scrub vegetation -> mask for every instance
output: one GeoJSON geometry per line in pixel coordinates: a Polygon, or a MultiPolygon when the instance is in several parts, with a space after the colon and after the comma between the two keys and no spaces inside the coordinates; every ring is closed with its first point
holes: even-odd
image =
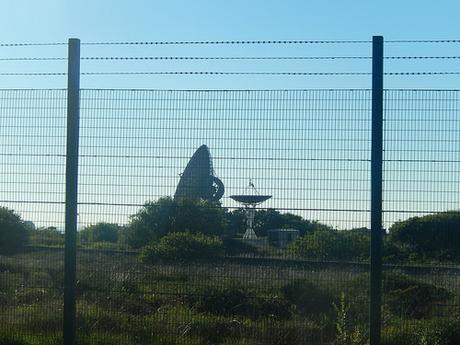
{"type": "MultiPolygon", "coordinates": [[[[244,217],[239,211],[230,212],[217,204],[206,204],[163,198],[155,202],[148,203],[134,215],[126,226],[104,223],[90,225],[78,233],[77,284],[78,344],[195,344],[250,345],[313,344],[344,345],[367,344],[367,335],[369,282],[368,269],[369,229],[337,230],[323,224],[273,210],[261,211],[256,219],[256,231],[260,235],[272,228],[299,228],[302,236],[285,248],[243,242],[240,237],[244,229],[244,217]]],[[[383,278],[383,345],[460,344],[460,288],[458,284],[458,249],[450,239],[460,230],[460,212],[448,212],[396,222],[384,236],[385,268],[383,278]],[[444,244],[432,243],[435,228],[444,244]]],[[[15,243],[0,253],[0,345],[58,344],[62,342],[63,290],[63,234],[55,228],[29,228],[12,210],[0,209],[0,229],[2,244],[15,243]]]]}

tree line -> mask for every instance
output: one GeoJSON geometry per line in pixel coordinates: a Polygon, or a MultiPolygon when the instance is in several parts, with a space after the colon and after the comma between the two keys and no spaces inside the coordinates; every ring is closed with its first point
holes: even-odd
{"type": "MultiPolygon", "coordinates": [[[[211,244],[220,255],[237,255],[248,253],[263,255],[272,255],[240,240],[246,228],[245,212],[240,209],[229,210],[217,202],[212,202],[199,199],[175,199],[168,197],[163,197],[155,201],[148,202],[130,217],[128,224],[123,226],[110,223],[99,223],[87,226],[78,233],[79,245],[103,248],[116,246],[135,249],[156,248],[162,243],[164,248],[196,246],[198,251],[205,252],[206,243],[211,244]]],[[[288,228],[299,230],[301,236],[287,248],[275,251],[280,255],[319,260],[337,260],[366,261],[369,257],[370,230],[366,228],[358,228],[346,230],[338,230],[326,224],[306,219],[298,215],[280,212],[274,209],[261,209],[256,211],[254,229],[257,235],[263,237],[267,235],[267,230],[288,228]]],[[[460,231],[460,211],[449,211],[412,218],[394,223],[387,232],[382,233],[384,240],[384,256],[387,262],[416,261],[458,261],[460,257],[460,242],[456,239],[460,231]]],[[[34,229],[12,210],[0,207],[0,252],[7,252],[20,248],[29,243],[61,247],[64,243],[63,234],[53,227],[34,229]]]]}

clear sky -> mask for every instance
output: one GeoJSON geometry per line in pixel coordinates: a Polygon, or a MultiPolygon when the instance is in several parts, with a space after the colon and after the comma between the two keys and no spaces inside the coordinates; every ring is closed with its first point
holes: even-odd
{"type": "Polygon", "coordinates": [[[235,0],[229,1],[198,0],[192,1],[154,1],[144,0],[140,1],[62,0],[3,0],[0,18],[0,25],[2,41],[12,42],[31,41],[64,41],[70,37],[78,37],[85,41],[142,40],[211,40],[234,39],[367,39],[374,34],[380,34],[392,39],[457,38],[459,33],[458,16],[460,9],[460,3],[454,0],[436,1],[421,0],[415,1],[410,0],[404,1],[393,0],[381,1],[358,0],[300,1],[235,0]]]}
{"type": "MultiPolygon", "coordinates": [[[[231,192],[243,187],[243,181],[253,177],[259,188],[275,194],[271,206],[296,209],[295,192],[305,208],[365,209],[368,205],[369,111],[369,93],[352,92],[316,94],[312,92],[207,94],[112,92],[103,95],[86,90],[83,95],[81,152],[87,155],[82,161],[80,200],[102,202],[109,197],[115,203],[141,203],[150,197],[172,193],[179,174],[196,148],[206,142],[210,147],[216,171],[231,192]],[[294,179],[303,179],[303,188],[309,195],[300,195],[294,179]],[[240,139],[248,132],[260,141],[250,143],[240,139]],[[189,121],[168,121],[168,116],[189,121]],[[265,141],[266,136],[276,136],[273,142],[265,141]],[[310,115],[306,119],[295,117],[301,113],[310,115]],[[345,158],[343,163],[335,163],[334,158],[345,158]],[[257,158],[248,163],[242,157],[257,158]],[[280,171],[286,179],[278,181],[280,171]],[[302,166],[307,156],[312,160],[302,166]]],[[[371,40],[373,35],[383,35],[386,40],[460,39],[458,20],[460,5],[458,1],[257,1],[131,1],[3,0],[0,13],[0,43],[66,42],[71,37],[81,38],[82,43],[133,41],[317,40],[371,40]]],[[[394,93],[388,104],[387,158],[396,161],[388,164],[386,204],[389,209],[440,210],[453,208],[459,203],[458,150],[451,148],[460,143],[459,122],[459,92],[438,94],[394,93]],[[451,163],[402,163],[397,160],[422,159],[422,155],[451,163]]],[[[7,93],[1,93],[0,112],[1,173],[1,199],[40,200],[62,201],[64,152],[65,100],[63,93],[7,93]]],[[[371,76],[160,76],[156,75],[114,76],[81,75],[81,88],[148,89],[330,89],[371,88],[371,76]]],[[[170,46],[148,45],[82,45],[82,57],[150,57],[159,56],[266,57],[371,56],[371,44],[300,45],[192,45],[170,46]]],[[[189,61],[103,61],[82,60],[81,72],[202,71],[253,72],[370,72],[371,60],[357,60],[189,61]]],[[[66,72],[67,61],[11,61],[6,58],[66,57],[67,46],[0,46],[0,88],[66,88],[66,76],[8,76],[1,73],[18,72],[66,72]]],[[[385,56],[460,56],[460,43],[389,43],[385,45],[385,56]]],[[[460,75],[445,76],[386,76],[385,88],[460,89],[460,75]]],[[[460,72],[460,59],[426,60],[385,60],[385,72],[460,72]]],[[[114,207],[84,206],[79,218],[84,224],[100,220],[126,222],[128,211],[114,207]]],[[[344,228],[367,225],[367,218],[346,212],[326,214],[320,212],[305,215],[344,228]]],[[[32,212],[29,205],[21,205],[22,215],[45,226],[51,214],[63,213],[52,204],[35,204],[32,212]]],[[[390,224],[400,215],[393,215],[386,223],[390,224]]]]}
{"type": "MultiPolygon", "coordinates": [[[[82,42],[209,40],[322,40],[368,40],[374,35],[383,35],[386,40],[411,39],[458,39],[460,28],[458,24],[459,2],[454,0],[442,1],[400,1],[340,0],[318,1],[256,1],[252,0],[210,1],[155,1],[41,0],[3,0],[0,15],[0,42],[66,42],[69,37],[80,38],[82,42]]],[[[154,76],[104,77],[82,76],[82,87],[199,88],[263,88],[370,87],[369,77],[342,77],[216,76],[154,76]]],[[[82,46],[82,56],[332,56],[349,55],[370,56],[370,46],[366,45],[236,46],[186,46],[174,47],[150,46],[144,47],[82,46]]],[[[145,62],[82,62],[82,71],[182,71],[186,70],[209,71],[238,71],[369,72],[370,61],[335,61],[275,61],[193,62],[187,61],[145,62]]],[[[421,88],[456,88],[459,82],[459,75],[439,77],[388,77],[385,86],[390,87],[421,88]]],[[[386,55],[459,55],[459,43],[443,45],[435,44],[408,45],[390,44],[385,47],[386,55]]],[[[386,61],[386,71],[459,71],[457,61],[386,61]]],[[[39,78],[14,78],[1,76],[0,87],[65,87],[65,77],[39,78]]],[[[57,72],[66,70],[65,62],[0,62],[0,71],[51,71],[57,72]]],[[[0,49],[3,56],[55,56],[66,57],[66,47],[0,49]]]]}

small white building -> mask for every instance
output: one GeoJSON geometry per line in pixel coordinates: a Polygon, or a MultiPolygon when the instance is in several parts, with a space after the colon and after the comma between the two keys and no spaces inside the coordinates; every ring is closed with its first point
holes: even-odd
{"type": "Polygon", "coordinates": [[[267,231],[267,239],[269,244],[275,246],[284,248],[285,247],[295,240],[300,236],[300,231],[296,229],[272,229],[267,231]]]}

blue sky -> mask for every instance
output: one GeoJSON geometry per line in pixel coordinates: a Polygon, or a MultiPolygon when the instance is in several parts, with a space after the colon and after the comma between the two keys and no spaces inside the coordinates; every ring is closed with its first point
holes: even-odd
{"type": "MultiPolygon", "coordinates": [[[[273,103],[271,93],[199,94],[171,93],[169,102],[155,93],[111,92],[103,96],[86,91],[82,112],[82,152],[88,156],[82,160],[80,201],[103,202],[107,196],[115,203],[141,203],[150,198],[174,192],[175,181],[198,145],[207,143],[215,157],[216,171],[232,193],[245,186],[241,183],[252,177],[262,190],[275,194],[269,206],[296,209],[296,200],[305,208],[362,209],[368,206],[368,164],[364,162],[369,158],[369,97],[359,92],[334,96],[334,92],[318,95],[308,92],[277,94],[273,103]],[[237,139],[246,133],[245,124],[257,137],[276,136],[277,142],[258,141],[254,146],[237,139]],[[312,158],[349,157],[365,160],[349,163],[311,162],[301,165],[306,156],[312,158]],[[209,109],[222,104],[228,108],[217,112],[215,120],[206,124],[203,119],[212,119],[215,114],[199,112],[203,108],[209,109]],[[279,121],[301,111],[313,119],[279,121]],[[310,136],[289,147],[289,140],[300,134],[300,129],[310,136]],[[293,159],[289,164],[280,160],[282,149],[289,149],[293,159]],[[165,121],[165,113],[178,118],[188,117],[188,122],[165,121]],[[238,161],[238,154],[261,158],[250,162],[238,161]],[[309,195],[299,194],[295,179],[304,179],[302,187],[309,195]],[[312,106],[323,112],[325,119],[316,119],[312,106]],[[221,138],[211,129],[206,129],[209,124],[221,130],[221,138]],[[180,107],[164,109],[174,99],[180,107]],[[276,181],[278,171],[288,179],[276,181]],[[157,143],[154,138],[170,137],[157,143]],[[169,155],[176,160],[156,157],[169,155]],[[351,121],[340,121],[342,115],[351,121]],[[164,178],[153,182],[156,175],[164,178]]],[[[429,39],[460,39],[458,20],[459,1],[213,1],[46,1],[3,0],[0,15],[0,43],[66,42],[69,37],[81,38],[82,43],[132,41],[295,40],[371,40],[373,35],[383,35],[386,40],[429,39]]],[[[388,164],[386,207],[392,210],[449,210],[459,203],[458,150],[452,149],[460,140],[457,118],[460,107],[458,92],[436,94],[392,93],[388,105],[387,158],[395,161],[388,164]],[[424,155],[454,163],[410,163],[397,160],[418,159],[424,155]]],[[[62,92],[36,93],[4,92],[0,105],[0,137],[2,160],[1,199],[62,201],[64,159],[65,99],[62,92]]],[[[338,89],[371,88],[370,76],[144,76],[81,76],[81,88],[148,89],[245,89],[338,89]]],[[[371,44],[239,45],[121,46],[103,45],[82,45],[82,57],[223,56],[241,57],[328,56],[371,56],[371,44]]],[[[259,72],[370,72],[370,60],[191,61],[81,61],[81,72],[198,71],[259,72]]],[[[36,57],[66,57],[67,46],[0,47],[0,72],[66,72],[66,61],[6,61],[1,58],[36,57]]],[[[460,56],[460,43],[388,43],[385,47],[385,56],[460,56]]],[[[428,89],[459,89],[460,75],[447,76],[386,76],[385,88],[428,89]]],[[[385,60],[386,72],[460,72],[460,60],[385,60]]],[[[19,88],[66,88],[66,76],[29,77],[0,75],[0,89],[19,88]]],[[[85,225],[99,220],[125,222],[128,215],[137,209],[102,206],[82,206],[79,220],[85,225]]],[[[62,225],[62,205],[37,203],[33,206],[13,204],[26,217],[44,226],[49,222],[62,225]]],[[[302,215],[344,228],[367,225],[367,215],[350,212],[311,212],[302,215]]],[[[388,214],[386,225],[408,214],[388,214]]]]}
{"type": "Polygon", "coordinates": [[[261,39],[366,39],[375,34],[381,34],[392,39],[457,37],[459,29],[457,25],[459,6],[458,1],[365,1],[361,0],[345,1],[244,1],[240,0],[226,1],[173,1],[112,1],[82,0],[78,1],[62,0],[3,0],[0,17],[2,41],[62,41],[71,36],[78,37],[85,41],[136,40],[170,40],[261,39]]]}
{"type": "MultiPolygon", "coordinates": [[[[0,15],[0,42],[66,42],[69,37],[78,37],[84,42],[206,40],[289,40],[295,39],[370,40],[373,35],[383,35],[387,40],[408,39],[454,39],[459,37],[458,15],[460,8],[458,1],[338,1],[134,1],[3,0],[0,15]]],[[[370,77],[351,77],[207,76],[126,76],[122,78],[113,76],[82,76],[82,87],[87,88],[214,88],[327,88],[370,87],[370,77]]],[[[171,47],[147,46],[138,47],[82,46],[82,56],[329,56],[346,55],[370,56],[370,45],[364,45],[236,46],[175,46],[171,47]]],[[[96,62],[82,61],[82,71],[92,72],[99,71],[240,71],[369,72],[370,61],[335,61],[327,61],[215,62],[96,62]]],[[[458,75],[439,77],[387,77],[385,87],[421,88],[456,88],[460,79],[458,75]]],[[[385,49],[387,55],[459,55],[458,44],[388,44],[385,49]]],[[[386,61],[386,71],[458,71],[458,61],[386,61]]],[[[65,77],[1,77],[0,87],[65,87],[65,77]]],[[[42,71],[61,72],[66,70],[65,61],[47,62],[0,62],[0,71],[42,71]]],[[[2,55],[11,57],[66,56],[66,47],[1,48],[2,55]]]]}

